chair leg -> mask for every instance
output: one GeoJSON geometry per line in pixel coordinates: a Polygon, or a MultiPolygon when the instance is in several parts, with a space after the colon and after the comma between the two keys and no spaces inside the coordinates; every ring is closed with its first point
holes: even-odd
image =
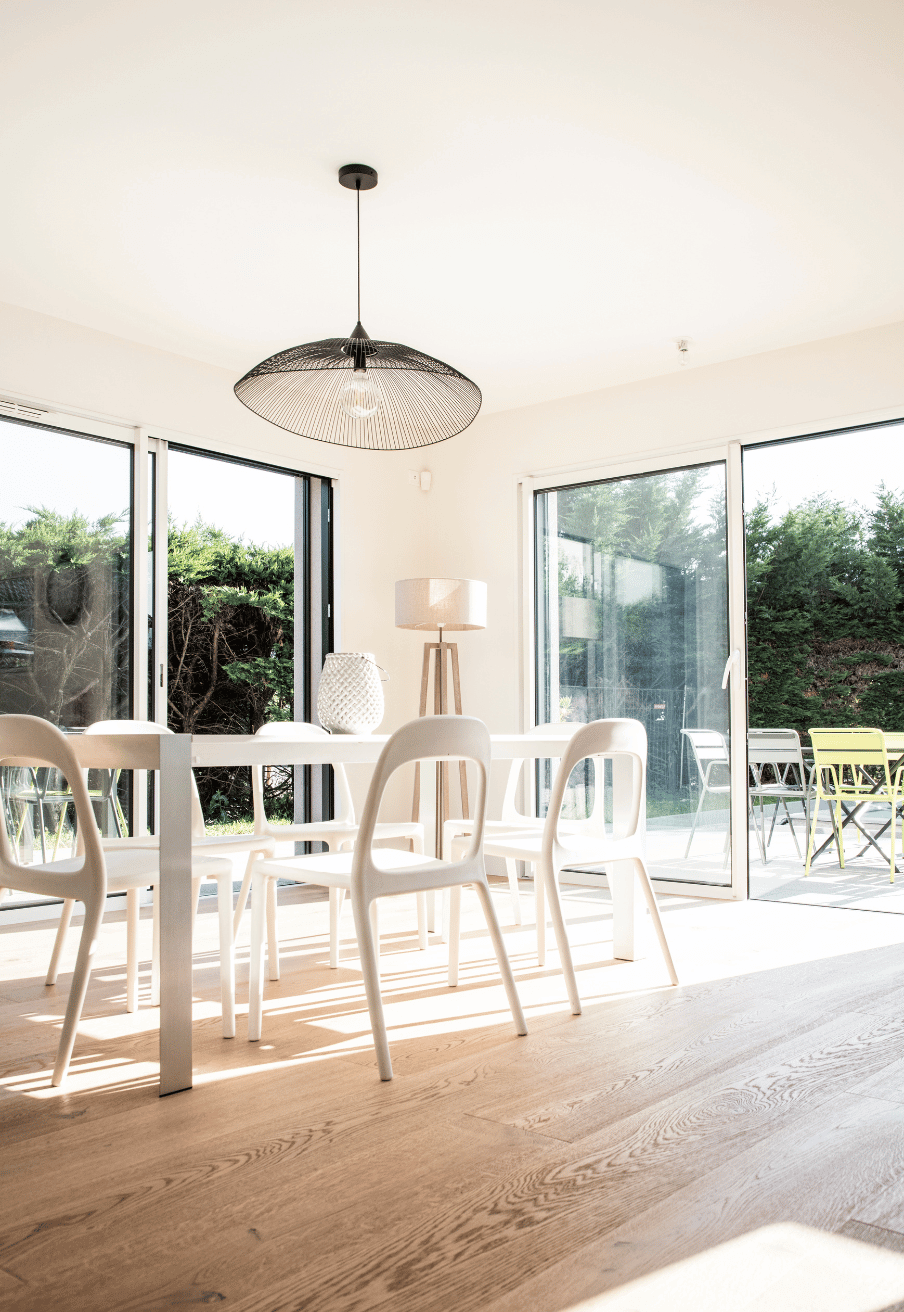
{"type": "Polygon", "coordinates": [[[785,799],[781,799],[785,810],[788,822],[792,835],[798,858],[802,857],[799,844],[793,822],[793,819],[785,799]]]}
{"type": "Polygon", "coordinates": [[[541,966],[546,966],[546,929],[547,917],[544,893],[544,880],[538,866],[536,864],[534,869],[535,905],[535,911],[537,938],[537,949],[538,961],[541,966]]]}
{"type": "Polygon", "coordinates": [[[818,821],[821,797],[818,792],[814,799],[814,803],[811,809],[811,822],[809,826],[809,834],[806,859],[805,862],[805,878],[809,875],[815,845],[816,829],[818,821]]]}
{"type": "Polygon", "coordinates": [[[339,931],[341,912],[345,894],[345,890],[338,887],[331,887],[329,891],[330,913],[330,929],[329,964],[331,968],[336,969],[338,965],[339,931]]]}
{"type": "Polygon", "coordinates": [[[140,910],[140,889],[131,887],[126,893],[127,927],[127,966],[126,971],[127,979],[126,990],[127,998],[126,1002],[127,1012],[132,1013],[138,1009],[138,941],[140,910]]]}
{"type": "Polygon", "coordinates": [[[835,808],[835,823],[836,841],[840,868],[845,869],[843,823],[841,802],[839,798],[835,808]]]}
{"type": "Polygon", "coordinates": [[[688,840],[684,856],[686,860],[690,852],[691,846],[699,816],[706,793],[705,786],[701,791],[697,807],[692,824],[690,835],[688,840]]]}
{"type": "Polygon", "coordinates": [[[265,928],[267,892],[267,884],[271,881],[258,873],[253,880],[251,892],[251,942],[249,983],[248,1041],[260,1041],[262,1022],[263,976],[263,943],[265,928]]]}
{"type": "Polygon", "coordinates": [[[273,982],[279,981],[280,975],[280,967],[278,933],[278,882],[275,878],[268,881],[268,891],[266,912],[268,949],[268,967],[269,979],[273,982]]]}
{"type": "Polygon", "coordinates": [[[461,886],[456,886],[449,889],[450,896],[448,973],[448,983],[450,988],[457,986],[459,978],[460,950],[460,932],[461,886]]]}
{"type": "MultiPolygon", "coordinates": [[[[527,1034],[527,1026],[508,956],[488,885],[485,880],[475,882],[473,886],[478,894],[494,949],[516,1030],[519,1035],[527,1034]]],[[[460,888],[455,888],[452,893],[460,893],[460,888]]]]}
{"type": "Polygon", "coordinates": [[[751,797],[748,794],[748,809],[753,822],[762,863],[764,865],[768,864],[765,849],[756,814],[756,808],[751,797]]]}
{"type": "Polygon", "coordinates": [[[228,877],[220,878],[217,882],[219,937],[222,1026],[223,1037],[229,1039],[234,1038],[236,1033],[235,1016],[235,939],[233,929],[232,878],[231,873],[228,877]]]}
{"type": "Polygon", "coordinates": [[[259,854],[252,852],[249,856],[234,913],[233,922],[233,934],[237,936],[246,906],[250,889],[254,864],[259,854]]]}
{"type": "Polygon", "coordinates": [[[549,908],[572,1013],[576,1015],[581,1014],[582,1009],[567,931],[562,910],[557,877],[551,865],[547,868],[541,861],[536,868],[536,883],[545,882],[549,900],[549,908]]]}
{"type": "Polygon", "coordinates": [[[43,801],[38,801],[36,805],[40,828],[40,842],[42,858],[42,863],[46,863],[47,859],[46,852],[46,839],[44,817],[44,805],[43,801]]]}
{"type": "Polygon", "coordinates": [[[895,868],[895,838],[897,811],[896,804],[896,800],[893,796],[891,804],[890,837],[890,882],[894,884],[895,868]]]}
{"type": "Polygon", "coordinates": [[[376,900],[371,900],[369,907],[359,892],[352,890],[352,903],[359,953],[380,1079],[384,1081],[390,1081],[393,1075],[380,988],[379,967],[373,923],[376,900]]]}
{"type": "Polygon", "coordinates": [[[54,841],[51,860],[56,860],[60,840],[66,815],[68,810],[68,802],[63,802],[60,807],[60,813],[58,822],[54,836],[54,841]]]}
{"type": "Polygon", "coordinates": [[[436,933],[436,890],[429,890],[427,893],[427,915],[428,931],[432,933],[436,933]]]}
{"type": "Polygon", "coordinates": [[[655,894],[644,862],[640,859],[635,859],[635,869],[651,915],[656,933],[672,984],[677,986],[679,982],[662,923],[655,894]]]}
{"type": "Polygon", "coordinates": [[[518,881],[517,866],[515,860],[506,857],[506,869],[512,901],[514,914],[514,923],[520,926],[522,922],[522,916],[518,881]]]}
{"type": "Polygon", "coordinates": [[[380,940],[378,899],[373,899],[370,905],[370,922],[373,938],[375,960],[378,974],[380,973],[380,940]]]}
{"type": "Polygon", "coordinates": [[[201,879],[197,878],[192,880],[192,909],[191,916],[192,936],[194,935],[199,904],[201,884],[201,879]]]}
{"type": "Polygon", "coordinates": [[[58,1052],[51,1081],[52,1086],[59,1086],[65,1078],[68,1071],[90,975],[92,957],[103,912],[103,898],[86,905],[84,921],[58,1052]]]}
{"type": "Polygon", "coordinates": [[[420,950],[426,950],[428,946],[427,913],[427,895],[426,891],[421,891],[416,894],[417,902],[418,944],[420,950]]]}
{"type": "Polygon", "coordinates": [[[160,915],[159,892],[155,886],[152,890],[153,903],[152,914],[152,954],[151,977],[151,993],[150,1000],[151,1006],[160,1007],[160,915]]]}
{"type": "Polygon", "coordinates": [[[64,901],[47,975],[45,983],[48,987],[56,984],[58,975],[61,953],[71,920],[75,903],[71,898],[64,901]]]}

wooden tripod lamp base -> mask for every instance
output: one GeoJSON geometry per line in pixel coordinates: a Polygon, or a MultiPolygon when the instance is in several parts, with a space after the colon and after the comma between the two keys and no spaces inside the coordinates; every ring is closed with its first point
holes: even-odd
{"type": "MultiPolygon", "coordinates": [[[[457,643],[444,641],[444,632],[486,628],[487,588],[484,582],[462,579],[408,579],[396,582],[395,599],[395,622],[397,627],[438,631],[439,641],[425,643],[421,683],[419,715],[427,715],[431,664],[434,670],[432,714],[449,714],[449,687],[451,683],[455,714],[462,714],[458,651],[457,643]]],[[[437,857],[442,858],[443,829],[450,807],[449,769],[446,763],[436,763],[436,818],[435,851],[437,857]]],[[[466,766],[463,761],[459,763],[462,817],[469,815],[466,766]]],[[[412,819],[420,819],[420,765],[416,764],[412,819]]]]}

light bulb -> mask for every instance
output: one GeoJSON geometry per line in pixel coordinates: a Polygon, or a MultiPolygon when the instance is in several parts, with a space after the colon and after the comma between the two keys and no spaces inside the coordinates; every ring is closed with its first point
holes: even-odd
{"type": "Polygon", "coordinates": [[[340,388],[339,399],[341,410],[352,419],[368,419],[376,413],[380,405],[381,395],[378,383],[369,376],[365,369],[355,369],[350,379],[340,388]]]}

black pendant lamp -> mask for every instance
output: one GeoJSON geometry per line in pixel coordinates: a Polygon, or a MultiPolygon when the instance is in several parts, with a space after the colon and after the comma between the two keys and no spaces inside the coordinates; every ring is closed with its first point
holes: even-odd
{"type": "Polygon", "coordinates": [[[233,388],[241,403],[276,426],[318,441],[371,450],[398,450],[416,448],[446,440],[465,429],[475,418],[482,402],[480,388],[453,367],[402,344],[371,339],[360,323],[360,193],[377,186],[377,171],[367,165],[349,164],[339,170],[340,184],[356,191],[358,228],[358,321],[350,336],[308,343],[282,351],[254,367],[233,388]]]}

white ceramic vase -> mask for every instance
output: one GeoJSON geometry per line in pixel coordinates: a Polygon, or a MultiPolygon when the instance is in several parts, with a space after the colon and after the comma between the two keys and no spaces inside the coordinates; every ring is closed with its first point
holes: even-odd
{"type": "Polygon", "coordinates": [[[333,653],[326,656],[320,681],[317,703],[317,713],[323,727],[332,733],[343,734],[363,734],[372,732],[381,722],[384,712],[384,700],[380,675],[381,670],[372,653],[333,653]]]}

